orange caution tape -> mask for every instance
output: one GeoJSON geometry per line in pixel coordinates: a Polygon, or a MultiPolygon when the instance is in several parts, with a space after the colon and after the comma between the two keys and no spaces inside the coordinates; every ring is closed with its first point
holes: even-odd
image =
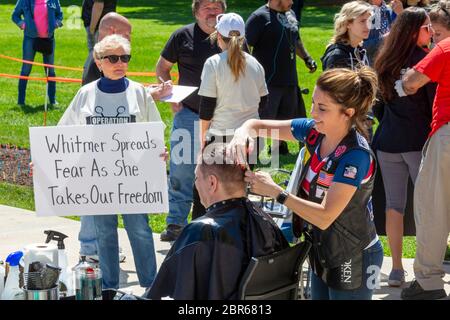
{"type": "Polygon", "coordinates": [[[52,68],[69,70],[74,71],[81,71],[82,73],[83,69],[81,68],[75,68],[71,67],[59,66],[41,63],[32,61],[24,60],[12,57],[7,56],[0,54],[0,58],[1,58],[14,61],[23,63],[28,64],[34,65],[47,67],[52,68]]]}
{"type": "Polygon", "coordinates": [[[27,80],[42,81],[46,82],[48,79],[48,81],[57,82],[65,82],[76,83],[80,83],[83,81],[80,79],[69,78],[57,77],[47,77],[49,78],[43,77],[33,77],[27,76],[15,75],[0,73],[0,77],[22,79],[27,80]]]}
{"type": "MultiPolygon", "coordinates": [[[[33,77],[27,76],[15,75],[0,73],[0,78],[9,78],[20,79],[37,81],[41,81],[46,82],[47,78],[45,77],[33,77]]],[[[80,83],[83,81],[80,79],[71,78],[55,77],[48,77],[48,82],[49,81],[55,82],[72,83],[80,83]]],[[[159,84],[155,83],[142,83],[145,87],[150,86],[156,86],[159,84]]]]}
{"type": "Polygon", "coordinates": [[[156,75],[156,73],[154,72],[127,72],[127,75],[132,76],[144,76],[155,77],[156,75]]]}
{"type": "MultiPolygon", "coordinates": [[[[32,61],[24,60],[0,54],[0,58],[23,63],[28,64],[46,67],[51,68],[82,72],[83,70],[82,68],[78,68],[62,66],[53,65],[36,62],[32,61]]],[[[127,75],[132,76],[144,76],[155,77],[157,73],[153,72],[127,72],[127,75]]],[[[177,79],[179,76],[177,72],[173,72],[172,71],[171,76],[173,76],[177,79]]]]}

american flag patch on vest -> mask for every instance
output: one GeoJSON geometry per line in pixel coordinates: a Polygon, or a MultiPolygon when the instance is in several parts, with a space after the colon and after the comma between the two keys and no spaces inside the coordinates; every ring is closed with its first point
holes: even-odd
{"type": "Polygon", "coordinates": [[[334,175],[333,174],[329,174],[323,171],[320,171],[317,182],[318,183],[325,186],[330,186],[333,180],[334,175]]]}

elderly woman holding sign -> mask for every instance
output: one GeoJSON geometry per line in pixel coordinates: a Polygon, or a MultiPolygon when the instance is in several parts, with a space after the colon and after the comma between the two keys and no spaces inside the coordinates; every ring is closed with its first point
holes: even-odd
{"type": "MultiPolygon", "coordinates": [[[[118,35],[109,35],[95,45],[94,50],[94,57],[97,65],[103,75],[99,80],[89,83],[80,89],[61,119],[57,125],[108,125],[122,123],[161,121],[161,117],[151,96],[146,91],[143,86],[125,77],[131,57],[130,53],[131,49],[129,41],[118,35]]],[[[156,274],[156,261],[152,231],[148,224],[148,214],[130,214],[123,216],[124,223],[132,249],[140,285],[144,287],[150,287],[156,274]]],[[[103,273],[103,288],[119,288],[119,253],[117,227],[117,215],[99,215],[94,217],[94,222],[97,234],[100,267],[103,273]]],[[[166,157],[165,153],[162,157],[166,157]]]]}

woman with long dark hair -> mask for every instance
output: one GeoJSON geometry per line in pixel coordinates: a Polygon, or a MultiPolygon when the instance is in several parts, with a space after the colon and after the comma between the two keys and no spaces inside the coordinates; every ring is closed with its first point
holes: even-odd
{"type": "Polygon", "coordinates": [[[386,198],[386,230],[392,255],[393,265],[388,282],[390,286],[399,286],[405,281],[402,260],[403,217],[407,200],[407,188],[409,176],[414,183],[418,173],[421,157],[421,150],[430,131],[431,113],[435,90],[435,86],[431,83],[419,90],[416,94],[400,98],[394,90],[394,83],[407,69],[412,67],[426,56],[433,32],[429,16],[423,8],[412,7],[404,10],[402,14],[397,17],[376,58],[374,67],[378,75],[381,98],[381,102],[375,110],[375,114],[381,122],[373,140],[373,148],[377,150],[377,155],[383,179],[386,198]]]}

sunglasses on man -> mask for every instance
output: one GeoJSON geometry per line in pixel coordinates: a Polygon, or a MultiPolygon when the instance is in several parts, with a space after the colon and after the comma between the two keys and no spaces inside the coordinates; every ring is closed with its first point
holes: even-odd
{"type": "Polygon", "coordinates": [[[109,55],[101,58],[102,59],[108,59],[110,63],[114,64],[118,62],[120,58],[120,60],[124,63],[128,63],[130,61],[131,57],[131,55],[109,55]]]}

